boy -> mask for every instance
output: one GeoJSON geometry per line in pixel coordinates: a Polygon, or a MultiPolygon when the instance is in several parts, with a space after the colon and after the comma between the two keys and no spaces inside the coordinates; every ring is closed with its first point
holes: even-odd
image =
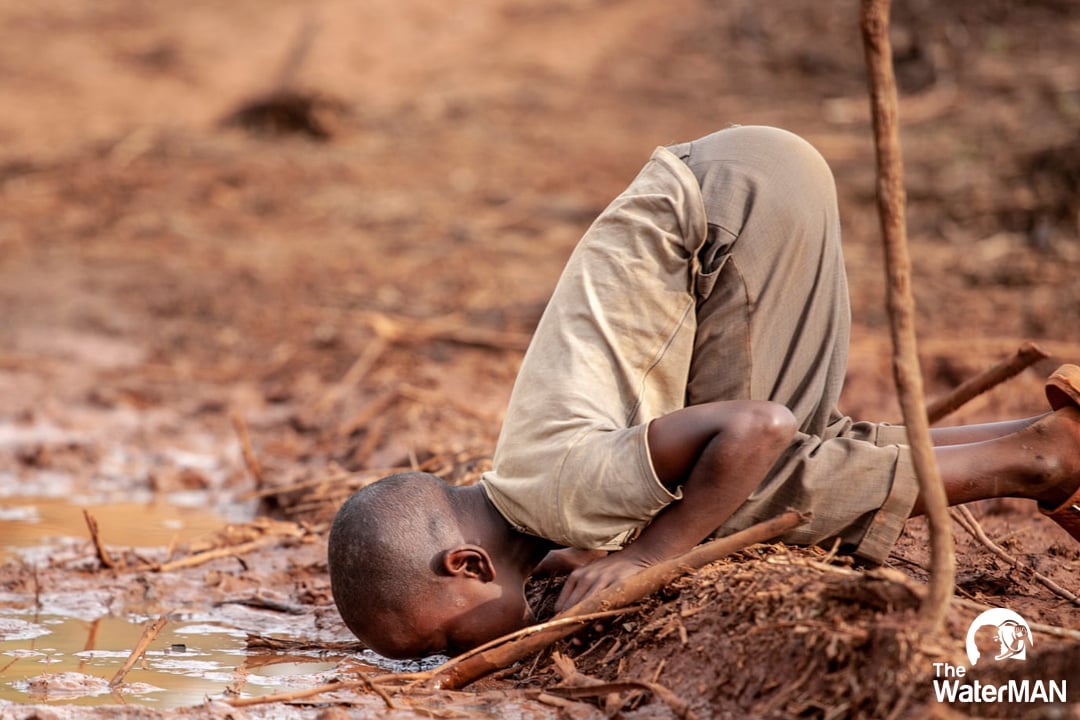
{"type": "MultiPolygon", "coordinates": [[[[903,428],[853,422],[835,410],[845,370],[850,317],[833,178],[821,155],[795,135],[773,128],[735,126],[690,143],[657,149],[636,179],[599,217],[575,249],[538,326],[514,387],[492,468],[475,487],[449,487],[425,473],[397,474],[358,491],[339,511],[329,537],[329,568],[334,599],[349,629],[378,653],[395,658],[459,652],[525,625],[531,619],[522,586],[532,572],[572,562],[577,551],[618,550],[573,570],[556,604],[560,610],[648,565],[678,555],[710,535],[734,532],[792,507],[813,512],[813,520],[780,539],[806,545],[839,539],[850,552],[883,563],[908,517],[922,512],[903,428]]],[[[1033,498],[1065,526],[1080,517],[1080,411],[1076,406],[1080,368],[1065,365],[1047,384],[1054,413],[1038,418],[933,431],[937,456],[950,504],[1007,496],[1033,498]]],[[[1080,539],[1080,522],[1069,531],[1080,539]]]]}

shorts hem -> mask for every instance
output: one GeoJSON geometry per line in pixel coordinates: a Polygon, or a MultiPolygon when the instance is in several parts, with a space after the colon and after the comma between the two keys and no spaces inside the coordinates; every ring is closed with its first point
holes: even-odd
{"type": "Polygon", "coordinates": [[[906,446],[900,446],[893,472],[891,487],[885,500],[874,516],[856,549],[856,554],[875,563],[881,564],[885,562],[903,530],[918,495],[918,486],[915,475],[910,449],[906,446]]]}

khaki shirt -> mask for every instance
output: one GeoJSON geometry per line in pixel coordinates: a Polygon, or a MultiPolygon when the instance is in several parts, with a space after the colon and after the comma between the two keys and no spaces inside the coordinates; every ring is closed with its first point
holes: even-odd
{"type": "Polygon", "coordinates": [[[660,146],[625,192],[613,201],[587,231],[570,258],[535,333],[516,380],[494,458],[494,468],[480,480],[493,504],[515,528],[569,547],[617,549],[678,495],[671,494],[657,479],[649,457],[646,434],[649,420],[684,407],[696,326],[694,286],[700,269],[698,255],[707,235],[705,211],[698,182],[686,163],[660,146]]]}

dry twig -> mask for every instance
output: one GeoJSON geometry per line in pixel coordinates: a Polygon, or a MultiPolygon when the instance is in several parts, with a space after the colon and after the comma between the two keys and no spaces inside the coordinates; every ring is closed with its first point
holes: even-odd
{"type": "Polygon", "coordinates": [[[183,568],[192,567],[217,559],[241,555],[256,549],[270,545],[280,541],[282,537],[281,535],[267,535],[251,541],[213,549],[161,564],[153,569],[159,572],[167,572],[183,568]]]}
{"type": "Polygon", "coordinates": [[[380,335],[376,335],[364,348],[350,367],[338,382],[326,391],[314,405],[315,413],[323,413],[332,407],[357,386],[372,369],[389,347],[388,339],[380,335]]]}
{"type": "Polygon", "coordinates": [[[877,198],[885,249],[888,280],[888,306],[894,351],[893,362],[894,375],[920,492],[929,523],[931,550],[931,570],[929,590],[920,609],[921,622],[929,635],[936,635],[943,626],[949,600],[952,596],[955,576],[955,557],[946,495],[937,466],[929,431],[914,329],[914,303],[911,290],[911,264],[908,252],[904,216],[905,196],[898,124],[897,97],[889,32],[889,0],[863,0],[861,6],[861,24],[866,54],[878,171],[877,198]]]}
{"type": "Polygon", "coordinates": [[[547,688],[545,692],[560,698],[570,699],[603,697],[613,693],[619,693],[644,690],[650,693],[657,699],[665,703],[677,717],[689,720],[697,720],[699,716],[690,708],[688,703],[668,688],[658,683],[638,680],[626,680],[569,687],[558,686],[547,688]]]}
{"type": "Polygon", "coordinates": [[[1034,343],[1026,341],[1012,356],[964,382],[944,396],[928,404],[927,409],[928,420],[932,425],[953,412],[977,396],[1010,379],[1031,365],[1050,356],[1044,350],[1034,343]]]}
{"type": "Polygon", "coordinates": [[[399,397],[399,391],[396,387],[382,392],[364,406],[349,420],[339,426],[339,435],[348,436],[355,432],[364,428],[373,420],[387,411],[399,397]]]}
{"type": "Polygon", "coordinates": [[[285,702],[290,702],[340,690],[347,690],[361,687],[368,688],[372,687],[371,683],[366,677],[357,680],[325,684],[316,687],[300,690],[246,698],[232,698],[225,702],[235,707],[245,707],[262,704],[285,702]]]}
{"type": "Polygon", "coordinates": [[[291,652],[313,650],[328,652],[357,653],[365,649],[366,645],[359,641],[312,641],[300,639],[280,638],[248,633],[246,643],[246,650],[267,650],[279,652],[291,652]]]}
{"type": "Polygon", "coordinates": [[[252,447],[246,423],[239,412],[234,412],[229,416],[241,446],[242,455],[247,469],[253,480],[256,492],[264,486],[264,478],[261,466],[252,447]]]}
{"type": "Polygon", "coordinates": [[[1059,585],[1050,578],[1029,567],[1003,549],[987,535],[979,522],[965,506],[959,506],[952,509],[951,514],[954,520],[985,547],[995,555],[1013,567],[1020,569],[1058,596],[1080,607],[1080,597],[1059,585]]]}
{"type": "Polygon", "coordinates": [[[499,350],[506,350],[522,352],[526,350],[531,339],[531,335],[527,333],[490,329],[471,325],[467,319],[455,314],[424,320],[418,320],[395,317],[382,313],[371,311],[364,311],[361,316],[370,324],[377,335],[395,342],[412,343],[420,343],[436,340],[441,340],[460,344],[499,350]]]}
{"type": "Polygon", "coordinates": [[[616,616],[641,609],[637,606],[630,606],[569,616],[562,616],[517,630],[492,640],[453,658],[431,671],[432,675],[449,672],[458,665],[468,662],[473,658],[481,655],[491,649],[538,634],[553,630],[568,629],[567,634],[576,630],[582,625],[592,621],[616,616]]]}
{"type": "Polygon", "coordinates": [[[127,659],[110,681],[109,685],[112,689],[119,685],[127,674],[147,649],[150,644],[167,622],[167,615],[163,614],[156,620],[149,623],[127,659]]]}
{"type": "Polygon", "coordinates": [[[111,569],[117,568],[117,564],[113,559],[101,540],[99,534],[98,526],[95,518],[90,514],[88,510],[84,509],[83,514],[91,536],[99,560],[104,567],[111,569]]]}
{"type": "MultiPolygon", "coordinates": [[[[668,688],[658,683],[657,678],[663,665],[663,660],[650,681],[630,680],[620,680],[611,682],[603,681],[580,672],[571,658],[556,652],[551,656],[557,672],[563,680],[563,684],[547,688],[545,692],[568,699],[616,696],[627,691],[636,695],[643,691],[651,694],[657,699],[667,704],[676,716],[688,720],[698,720],[698,716],[691,710],[688,703],[668,688]]],[[[627,700],[617,701],[625,706],[627,700]]],[[[616,709],[609,706],[609,710],[616,709]]]]}

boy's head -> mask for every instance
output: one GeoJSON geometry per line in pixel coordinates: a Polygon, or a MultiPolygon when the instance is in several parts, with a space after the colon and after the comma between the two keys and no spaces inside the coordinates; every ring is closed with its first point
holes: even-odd
{"type": "Polygon", "coordinates": [[[330,530],[328,560],[332,593],[339,612],[349,629],[373,650],[387,657],[406,658],[463,651],[525,625],[530,617],[522,588],[524,578],[511,564],[499,561],[501,548],[475,505],[479,488],[451,488],[431,474],[403,473],[384,478],[356,492],[340,509],[330,530]]]}

